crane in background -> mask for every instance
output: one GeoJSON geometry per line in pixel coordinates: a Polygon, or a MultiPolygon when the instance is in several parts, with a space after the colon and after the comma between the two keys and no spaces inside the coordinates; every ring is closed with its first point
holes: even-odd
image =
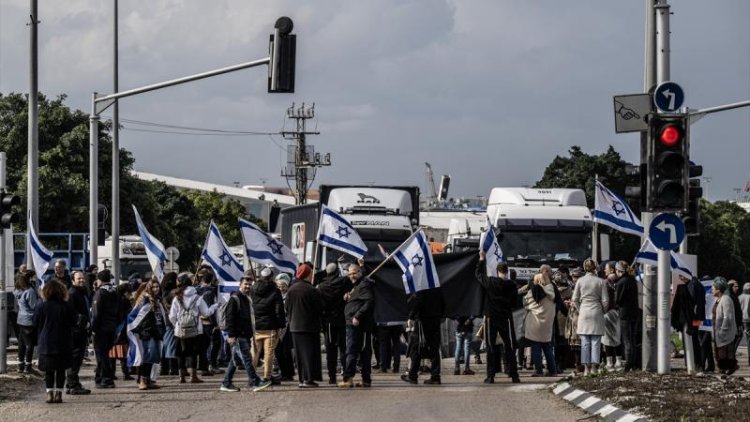
{"type": "Polygon", "coordinates": [[[436,201],[438,196],[433,172],[430,163],[425,162],[426,170],[426,176],[430,185],[431,191],[430,190],[431,195],[428,198],[428,203],[432,203],[436,201]]]}

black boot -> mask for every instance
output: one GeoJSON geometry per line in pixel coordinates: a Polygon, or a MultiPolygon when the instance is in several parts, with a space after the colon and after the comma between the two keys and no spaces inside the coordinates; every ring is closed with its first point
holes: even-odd
{"type": "Polygon", "coordinates": [[[428,384],[437,385],[441,384],[441,379],[440,375],[436,375],[438,376],[432,376],[428,379],[424,381],[424,384],[428,384]]]}

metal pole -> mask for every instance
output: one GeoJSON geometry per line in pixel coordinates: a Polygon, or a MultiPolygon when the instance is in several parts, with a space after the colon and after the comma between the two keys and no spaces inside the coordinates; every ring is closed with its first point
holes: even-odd
{"type": "Polygon", "coordinates": [[[688,334],[688,324],[683,329],[683,341],[685,353],[686,362],[687,370],[688,374],[692,375],[696,373],[695,364],[692,336],[688,334]]]}
{"type": "Polygon", "coordinates": [[[297,173],[296,185],[297,191],[297,205],[306,204],[307,194],[307,168],[305,164],[306,148],[304,129],[304,119],[302,120],[302,130],[298,130],[297,155],[296,159],[297,173]]]}
{"type": "MultiPolygon", "coordinates": [[[[118,100],[115,100],[113,106],[112,141],[112,193],[111,206],[112,210],[111,215],[112,222],[111,235],[112,239],[111,243],[112,273],[115,280],[120,280],[120,259],[119,255],[120,201],[119,193],[120,187],[119,122],[119,109],[118,100]]],[[[114,0],[114,54],[113,77],[113,92],[118,92],[118,0],[114,0]]]]}
{"type": "Polygon", "coordinates": [[[655,7],[656,23],[656,75],[658,84],[670,80],[670,27],[669,23],[670,13],[670,7],[665,0],[661,0],[655,7]]]}
{"type": "Polygon", "coordinates": [[[97,222],[98,214],[98,140],[99,116],[95,112],[96,102],[96,92],[92,96],[92,111],[90,117],[90,143],[89,147],[90,158],[89,162],[90,169],[89,176],[90,180],[89,225],[89,260],[91,265],[98,265],[98,253],[97,249],[98,245],[98,226],[97,222]]]}
{"type": "Polygon", "coordinates": [[[671,277],[671,251],[667,250],[658,250],[658,287],[657,291],[658,299],[658,324],[657,326],[658,374],[662,375],[670,373],[670,354],[671,334],[669,301],[670,297],[671,277]]]}
{"type": "MultiPolygon", "coordinates": [[[[37,0],[31,0],[30,3],[30,69],[29,77],[30,75],[28,102],[28,143],[27,172],[28,176],[27,191],[27,207],[31,220],[39,231],[38,216],[38,96],[38,19],[37,0]]],[[[27,259],[27,269],[34,269],[33,264],[33,260],[27,259]]],[[[27,243],[26,254],[27,257],[31,256],[30,246],[27,243]]]]}
{"type": "MultiPolygon", "coordinates": [[[[656,282],[655,272],[652,266],[646,265],[643,272],[642,295],[643,318],[642,323],[642,344],[641,348],[642,362],[642,370],[647,371],[656,371],[656,282]]],[[[655,84],[656,79],[655,58],[655,17],[654,6],[657,0],[645,0],[646,21],[645,30],[644,90],[648,93],[655,84]]],[[[648,163],[648,132],[641,132],[641,163],[648,163]]],[[[649,212],[641,212],[641,219],[644,229],[644,234],[640,243],[646,242],[648,235],[647,230],[653,218],[653,214],[649,212]]],[[[646,195],[647,191],[641,194],[646,195]]]]}
{"type": "MultiPolygon", "coordinates": [[[[7,349],[8,345],[7,318],[7,304],[6,281],[5,258],[6,248],[5,236],[5,230],[0,227],[0,374],[7,373],[7,349]]],[[[0,191],[5,190],[6,176],[6,156],[5,152],[0,152],[0,191]]]]}

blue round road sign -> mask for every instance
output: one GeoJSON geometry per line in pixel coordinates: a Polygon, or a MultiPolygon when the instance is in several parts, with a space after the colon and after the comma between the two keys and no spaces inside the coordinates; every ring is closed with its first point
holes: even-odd
{"type": "Polygon", "coordinates": [[[674,112],[682,107],[685,98],[683,89],[676,83],[667,81],[662,83],[657,86],[654,92],[654,104],[659,110],[667,112],[674,112]]]}
{"type": "Polygon", "coordinates": [[[684,239],[685,235],[685,228],[681,219],[674,214],[668,213],[664,213],[658,215],[653,219],[649,228],[649,238],[656,247],[663,250],[672,250],[678,247],[684,239]]]}

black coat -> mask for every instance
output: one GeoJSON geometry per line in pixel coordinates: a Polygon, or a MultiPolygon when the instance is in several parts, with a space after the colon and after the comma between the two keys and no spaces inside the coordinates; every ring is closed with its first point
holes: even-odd
{"type": "Polygon", "coordinates": [[[317,287],[323,300],[324,306],[323,320],[325,324],[329,324],[333,326],[341,327],[346,324],[344,313],[344,309],[346,304],[344,300],[344,294],[351,289],[351,284],[348,277],[335,274],[330,275],[325,275],[317,287]]]}
{"type": "Polygon", "coordinates": [[[35,310],[33,321],[37,336],[37,349],[40,355],[53,355],[72,356],[73,344],[73,339],[72,330],[76,323],[77,319],[76,312],[68,301],[57,300],[49,300],[39,304],[35,310]]]}
{"type": "Polygon", "coordinates": [[[705,289],[702,283],[696,278],[692,278],[690,282],[687,284],[689,293],[692,300],[693,312],[695,316],[696,320],[702,321],[705,319],[706,301],[706,294],[705,289]]]}
{"type": "Polygon", "coordinates": [[[92,308],[92,315],[93,319],[91,327],[93,332],[98,333],[114,333],[123,318],[122,299],[115,286],[108,284],[99,288],[95,293],[92,308]]]}
{"type": "Polygon", "coordinates": [[[352,325],[352,318],[358,318],[360,326],[369,327],[372,325],[375,306],[375,292],[374,283],[369,279],[364,277],[355,284],[350,292],[350,297],[345,307],[345,319],[347,325],[352,325]]]}
{"type": "Polygon", "coordinates": [[[409,320],[441,319],[444,315],[445,309],[445,304],[441,288],[435,288],[433,289],[427,289],[419,291],[408,298],[407,303],[409,311],[409,320]]]}
{"type": "Polygon", "coordinates": [[[518,302],[518,288],[514,281],[497,277],[491,277],[486,275],[486,264],[484,260],[479,260],[475,272],[476,278],[484,290],[484,315],[493,319],[507,319],[512,317],[513,310],[518,302]]]}
{"type": "Polygon", "coordinates": [[[638,303],[638,289],[637,284],[634,278],[628,274],[625,274],[617,280],[615,287],[615,302],[619,310],[619,315],[621,320],[630,320],[634,321],[639,319],[641,312],[638,303]]]}
{"type": "Polygon", "coordinates": [[[226,312],[227,333],[228,337],[239,338],[249,338],[253,336],[253,330],[251,316],[251,307],[249,298],[244,294],[240,292],[233,292],[227,305],[226,312]]]}
{"type": "Polygon", "coordinates": [[[302,333],[320,332],[321,328],[321,316],[323,309],[323,302],[319,291],[306,281],[296,280],[289,288],[286,299],[285,304],[286,311],[289,322],[289,331],[293,333],[297,332],[302,333]]]}
{"type": "Polygon", "coordinates": [[[285,319],[284,302],[281,293],[272,280],[266,281],[256,281],[252,286],[250,295],[255,315],[255,330],[276,330],[285,327],[285,319]]]}
{"type": "Polygon", "coordinates": [[[76,323],[74,330],[76,335],[80,335],[86,333],[87,329],[87,325],[89,322],[89,304],[87,287],[83,286],[79,287],[72,285],[68,291],[68,301],[75,311],[76,313],[76,323]]]}

